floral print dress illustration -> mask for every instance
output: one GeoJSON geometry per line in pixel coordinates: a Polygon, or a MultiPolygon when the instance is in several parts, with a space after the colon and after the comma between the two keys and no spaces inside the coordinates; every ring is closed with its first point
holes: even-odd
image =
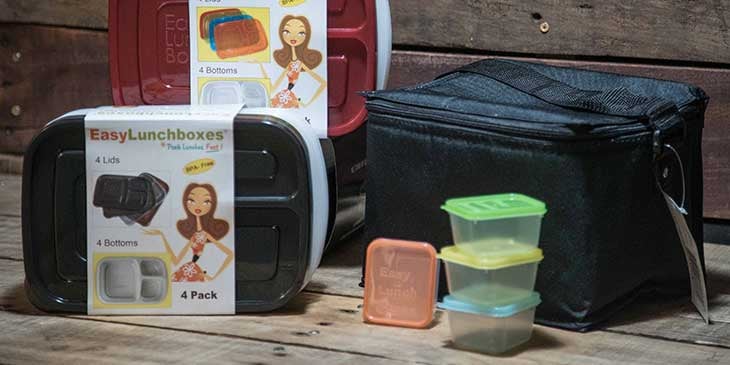
{"type": "Polygon", "coordinates": [[[287,70],[288,85],[287,89],[281,91],[274,96],[271,101],[272,107],[290,109],[299,108],[300,106],[299,100],[296,95],[292,90],[299,78],[302,71],[303,62],[296,60],[289,63],[287,70]]]}
{"type": "Polygon", "coordinates": [[[193,260],[180,267],[173,275],[172,282],[201,282],[205,281],[206,272],[201,269],[197,262],[202,254],[206,244],[208,243],[207,235],[203,230],[195,233],[192,239],[192,244],[193,260]]]}

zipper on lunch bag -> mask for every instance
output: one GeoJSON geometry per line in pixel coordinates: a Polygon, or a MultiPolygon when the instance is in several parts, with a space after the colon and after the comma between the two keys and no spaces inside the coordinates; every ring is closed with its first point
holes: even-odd
{"type": "Polygon", "coordinates": [[[461,114],[444,110],[439,110],[399,103],[380,98],[371,93],[367,93],[366,96],[378,98],[374,101],[368,101],[368,111],[406,118],[414,121],[429,120],[437,123],[470,128],[509,135],[566,140],[591,139],[605,139],[636,134],[653,133],[660,132],[655,136],[661,143],[662,131],[673,127],[673,119],[666,109],[659,113],[668,115],[658,117],[655,122],[650,122],[648,118],[637,118],[636,122],[604,128],[607,126],[595,128],[590,132],[583,134],[577,134],[575,130],[563,124],[561,130],[552,130],[536,128],[528,128],[510,125],[502,123],[490,122],[485,119],[492,119],[515,120],[524,123],[536,123],[531,121],[493,117],[482,117],[477,121],[475,117],[469,114],[461,114]],[[459,114],[457,118],[454,114],[459,114]]]}

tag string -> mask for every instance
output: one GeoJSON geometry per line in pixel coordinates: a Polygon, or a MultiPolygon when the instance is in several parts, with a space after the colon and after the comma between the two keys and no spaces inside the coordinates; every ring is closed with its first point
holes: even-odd
{"type": "MultiPolygon", "coordinates": [[[[668,148],[673,154],[676,158],[679,164],[681,177],[682,186],[681,203],[679,206],[679,208],[682,214],[687,215],[688,213],[685,208],[686,196],[686,185],[684,168],[682,160],[680,155],[676,149],[672,146],[668,144],[664,144],[664,147],[668,148]]],[[[661,184],[659,182],[659,189],[671,199],[674,201],[670,194],[669,194],[663,189],[661,184]]]]}

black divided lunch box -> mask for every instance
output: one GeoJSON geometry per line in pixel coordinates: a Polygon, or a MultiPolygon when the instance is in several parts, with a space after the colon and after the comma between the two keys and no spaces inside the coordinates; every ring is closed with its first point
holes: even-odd
{"type": "MultiPolygon", "coordinates": [[[[234,123],[235,161],[235,229],[231,230],[235,237],[236,312],[259,312],[273,310],[285,304],[305,287],[318,265],[326,244],[340,239],[344,233],[354,230],[363,218],[353,213],[344,214],[336,221],[338,203],[332,142],[328,139],[319,139],[307,124],[282,115],[276,117],[265,110],[248,109],[236,117],[234,123]]],[[[47,125],[32,142],[25,155],[22,200],[22,223],[27,292],[31,302],[43,311],[87,313],[86,212],[86,191],[85,162],[85,116],[88,111],[83,110],[65,115],[47,125]]],[[[339,206],[352,206],[357,198],[341,196],[339,206]]],[[[105,213],[123,215],[119,210],[124,206],[107,206],[105,213]]],[[[129,184],[144,184],[143,179],[137,178],[129,184]]],[[[106,203],[101,196],[97,202],[100,206],[106,203]]],[[[131,220],[145,218],[132,215],[131,220]]],[[[144,181],[155,182],[154,176],[144,181]]]]}

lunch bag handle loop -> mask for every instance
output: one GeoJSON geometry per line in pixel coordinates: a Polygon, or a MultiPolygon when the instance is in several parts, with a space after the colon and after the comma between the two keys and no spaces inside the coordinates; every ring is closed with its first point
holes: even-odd
{"type": "Polygon", "coordinates": [[[585,90],[577,88],[547,76],[530,68],[511,61],[493,59],[476,62],[440,76],[442,78],[454,73],[464,72],[478,74],[490,78],[549,103],[560,107],[583,110],[606,115],[640,118],[648,118],[651,122],[666,110],[676,110],[676,106],[667,100],[657,97],[645,97],[634,94],[624,87],[620,87],[609,90],[585,90]]]}

